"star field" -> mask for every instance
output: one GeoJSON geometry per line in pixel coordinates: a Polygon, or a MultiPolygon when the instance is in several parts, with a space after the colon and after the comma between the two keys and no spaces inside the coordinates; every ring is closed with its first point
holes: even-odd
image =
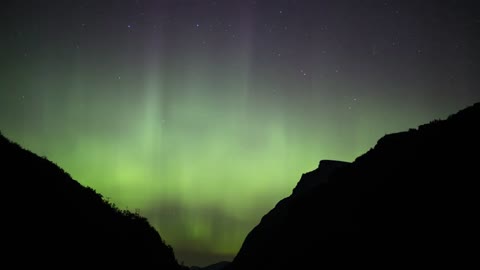
{"type": "Polygon", "coordinates": [[[174,249],[179,260],[188,265],[205,265],[233,258],[246,235],[279,200],[289,195],[302,174],[315,169],[321,159],[352,160],[369,149],[384,134],[403,130],[443,117],[480,100],[479,80],[480,10],[476,1],[396,1],[391,1],[225,0],[94,1],[46,1],[3,1],[0,13],[1,31],[0,130],[11,139],[57,163],[82,184],[90,186],[121,207],[140,210],[174,249]]]}

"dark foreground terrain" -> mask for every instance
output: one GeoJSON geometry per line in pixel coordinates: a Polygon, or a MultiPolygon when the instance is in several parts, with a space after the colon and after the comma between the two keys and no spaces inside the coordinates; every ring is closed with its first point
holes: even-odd
{"type": "Polygon", "coordinates": [[[2,220],[2,252],[0,265],[13,269],[20,269],[34,267],[38,269],[70,269],[79,267],[115,269],[123,269],[128,266],[134,269],[181,269],[174,256],[172,248],[166,244],[146,219],[137,214],[120,210],[106,200],[92,189],[81,185],[55,164],[30,152],[11,142],[0,134],[0,171],[2,186],[3,215],[2,220]]]}
{"type": "Polygon", "coordinates": [[[350,267],[363,267],[388,269],[396,266],[411,267],[457,267],[469,264],[476,257],[473,248],[477,242],[478,223],[477,219],[478,207],[475,202],[478,195],[480,140],[480,104],[478,103],[442,121],[437,120],[406,132],[387,135],[380,139],[375,147],[351,163],[321,161],[318,169],[304,175],[291,195],[278,203],[247,236],[240,251],[228,269],[322,269],[350,267]]]}
{"type": "MultiPolygon", "coordinates": [[[[374,147],[351,163],[327,160],[320,162],[318,169],[304,174],[290,196],[279,202],[248,235],[233,262],[212,265],[209,269],[249,270],[254,269],[322,269],[351,267],[386,268],[399,267],[445,267],[458,268],[470,264],[476,256],[477,231],[479,227],[477,219],[478,207],[476,201],[478,195],[480,139],[480,102],[443,120],[437,120],[408,131],[384,136],[374,147]]],[[[3,216],[2,221],[2,265],[12,268],[67,268],[90,267],[149,269],[184,269],[177,262],[171,247],[166,244],[146,219],[137,214],[118,209],[91,188],[83,187],[55,164],[30,152],[11,142],[0,134],[0,172],[2,183],[3,216]]]]}

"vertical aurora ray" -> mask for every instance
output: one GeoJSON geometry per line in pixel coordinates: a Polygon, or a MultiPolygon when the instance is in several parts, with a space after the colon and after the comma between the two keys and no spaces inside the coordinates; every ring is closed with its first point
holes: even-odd
{"type": "Polygon", "coordinates": [[[450,114],[480,99],[479,83],[478,20],[473,0],[455,4],[451,1],[414,3],[410,1],[351,1],[347,6],[335,1],[238,1],[234,0],[216,1],[121,1],[113,6],[106,1],[46,1],[40,3],[33,1],[7,1],[0,14],[3,35],[0,44],[0,131],[11,139],[58,164],[82,184],[92,187],[121,207],[140,210],[174,249],[179,259],[189,265],[203,265],[233,258],[246,235],[279,200],[289,195],[302,173],[315,169],[320,159],[334,159],[350,161],[370,148],[384,134],[403,130],[450,114]],[[451,14],[461,14],[454,21],[451,14]]]}

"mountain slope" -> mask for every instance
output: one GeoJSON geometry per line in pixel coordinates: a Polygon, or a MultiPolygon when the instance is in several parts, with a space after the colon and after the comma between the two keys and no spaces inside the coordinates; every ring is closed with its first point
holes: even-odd
{"type": "Polygon", "coordinates": [[[0,134],[0,171],[2,187],[2,199],[4,208],[2,222],[3,233],[2,242],[3,247],[2,263],[6,265],[14,265],[18,268],[30,265],[40,268],[46,267],[63,268],[80,267],[134,267],[138,269],[154,268],[159,269],[180,269],[171,248],[164,243],[160,236],[144,217],[125,211],[120,210],[105,200],[91,188],[84,187],[53,163],[30,152],[11,142],[0,134]]]}
{"type": "MultiPolygon", "coordinates": [[[[437,120],[409,131],[385,136],[379,140],[376,146],[350,164],[343,164],[327,172],[321,166],[316,170],[307,174],[310,182],[316,183],[279,202],[275,208],[263,218],[259,225],[251,231],[229,269],[302,269],[362,266],[378,268],[422,266],[459,266],[474,258],[470,244],[476,242],[476,232],[479,224],[476,220],[477,206],[473,201],[478,191],[476,183],[479,179],[478,158],[480,147],[480,104],[478,103],[442,121],[437,120]]],[[[297,188],[303,181],[304,175],[297,188]]]]}
{"type": "Polygon", "coordinates": [[[196,266],[190,267],[190,270],[223,270],[231,263],[229,262],[223,261],[204,267],[194,267],[196,266]]]}

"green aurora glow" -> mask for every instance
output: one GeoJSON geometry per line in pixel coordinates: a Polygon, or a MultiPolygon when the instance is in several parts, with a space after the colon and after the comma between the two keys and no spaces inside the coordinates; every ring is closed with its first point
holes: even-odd
{"type": "MultiPolygon", "coordinates": [[[[8,137],[30,150],[55,162],[83,185],[90,186],[119,206],[140,210],[174,249],[180,260],[190,264],[205,264],[232,257],[238,250],[246,235],[279,200],[289,195],[302,174],[315,169],[321,159],[352,160],[369,149],[384,134],[404,130],[449,114],[470,104],[480,96],[473,88],[473,66],[467,61],[460,60],[450,67],[451,59],[470,59],[470,52],[447,57],[441,63],[446,69],[436,69],[435,54],[443,48],[432,48],[431,56],[410,56],[410,46],[399,52],[385,51],[381,57],[372,56],[369,44],[364,55],[314,31],[315,25],[307,27],[314,38],[303,40],[293,31],[271,37],[266,41],[262,38],[263,21],[232,15],[231,24],[239,25],[238,40],[224,39],[223,34],[196,32],[188,16],[180,18],[174,29],[159,34],[98,26],[68,34],[69,25],[35,32],[28,22],[23,24],[22,38],[15,32],[1,48],[3,78],[0,83],[0,129],[8,137]],[[281,50],[283,59],[276,55],[272,59],[261,56],[281,50]],[[459,78],[453,82],[446,77],[447,72],[459,78]],[[264,43],[276,44],[274,49],[264,43]]],[[[343,44],[359,38],[351,34],[339,24],[336,33],[343,44]]],[[[298,16],[291,19],[289,29],[299,29],[298,16]]],[[[208,21],[208,16],[200,11],[198,21],[208,21]]],[[[414,32],[420,35],[432,30],[419,28],[414,32]]],[[[371,44],[373,37],[363,32],[363,37],[371,44]]],[[[146,23],[136,23],[136,29],[147,28],[146,23]]],[[[81,25],[74,19],[71,25],[81,25]]]]}

